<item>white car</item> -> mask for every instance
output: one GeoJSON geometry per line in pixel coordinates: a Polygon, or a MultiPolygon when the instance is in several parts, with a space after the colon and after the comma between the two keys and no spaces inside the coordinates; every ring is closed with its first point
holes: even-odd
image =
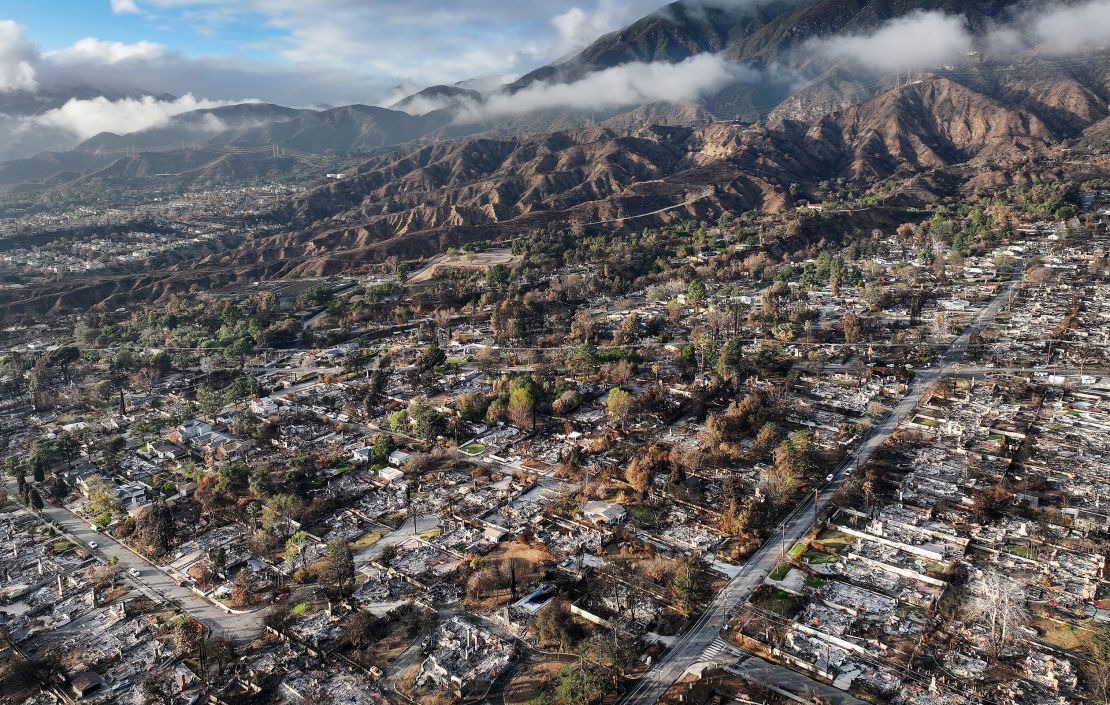
{"type": "Polygon", "coordinates": [[[93,549],[97,549],[99,547],[98,546],[97,542],[93,541],[89,541],[88,544],[89,548],[93,549]]]}
{"type": "Polygon", "coordinates": [[[139,577],[141,574],[139,570],[135,568],[129,568],[128,573],[133,577],[139,577]]]}

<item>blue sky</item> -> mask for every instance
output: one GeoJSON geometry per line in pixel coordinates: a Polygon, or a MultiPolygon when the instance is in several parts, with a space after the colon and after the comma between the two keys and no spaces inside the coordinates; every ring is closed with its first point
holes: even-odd
{"type": "MultiPolygon", "coordinates": [[[[452,83],[481,76],[492,81],[510,79],[584,46],[588,42],[657,8],[657,0],[309,0],[3,0],[0,19],[18,28],[18,51],[0,49],[0,58],[26,55],[30,46],[38,84],[104,81],[113,90],[185,94],[220,100],[257,99],[294,104],[385,101],[401,93],[437,83],[452,83]]],[[[0,90],[4,69],[0,64],[0,90]]]]}

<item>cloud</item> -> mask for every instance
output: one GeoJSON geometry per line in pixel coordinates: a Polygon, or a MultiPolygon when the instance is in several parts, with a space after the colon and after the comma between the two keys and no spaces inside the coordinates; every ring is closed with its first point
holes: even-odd
{"type": "Polygon", "coordinates": [[[1110,46],[1110,0],[1091,0],[1083,3],[1064,5],[1058,4],[1027,9],[1008,24],[994,28],[988,35],[986,43],[989,48],[998,53],[1015,53],[1035,48],[1052,54],[1073,54],[1088,50],[1104,49],[1110,46]]]}
{"type": "Polygon", "coordinates": [[[130,44],[106,41],[90,37],[78,41],[71,46],[45,55],[46,60],[58,65],[73,65],[82,64],[111,65],[131,61],[147,62],[160,60],[166,57],[167,51],[163,45],[147,41],[141,41],[130,44]]]}
{"type": "MultiPolygon", "coordinates": [[[[23,116],[0,115],[0,160],[18,159],[31,156],[43,151],[57,151],[71,149],[83,141],[102,132],[122,134],[162,127],[169,123],[173,117],[193,110],[218,107],[229,103],[222,101],[200,100],[190,94],[174,100],[160,100],[150,97],[110,100],[102,97],[89,100],[71,99],[61,106],[39,115],[23,116]]],[[[190,120],[188,125],[200,133],[214,133],[224,128],[224,124],[214,116],[208,115],[202,120],[190,120]]]]}
{"type": "Polygon", "coordinates": [[[553,17],[550,22],[556,31],[557,37],[556,51],[561,55],[584,48],[600,36],[618,29],[642,17],[658,8],[659,0],[599,0],[594,7],[583,7],[576,5],[553,17]]]}
{"type": "Polygon", "coordinates": [[[888,21],[871,34],[840,35],[835,37],[811,40],[806,47],[820,59],[848,61],[870,70],[893,71],[937,66],[962,59],[973,48],[974,39],[963,17],[936,12],[923,12],[919,11],[888,21]]]}
{"type": "Polygon", "coordinates": [[[34,65],[37,55],[35,48],[25,39],[23,27],[10,20],[0,20],[0,92],[19,90],[34,90],[37,86],[36,74],[34,65]]]}
{"type": "MultiPolygon", "coordinates": [[[[104,132],[123,134],[137,132],[167,125],[174,116],[194,110],[214,108],[229,104],[224,101],[202,100],[188,94],[172,101],[158,100],[150,96],[112,101],[102,97],[89,100],[72,99],[60,107],[29,119],[30,124],[64,131],[79,139],[85,139],[104,132]]],[[[208,127],[213,131],[219,129],[221,125],[209,123],[208,127]]]]}
{"type": "Polygon", "coordinates": [[[659,102],[692,102],[734,81],[760,81],[761,74],[749,67],[729,61],[717,55],[700,54],[679,63],[631,63],[592,73],[577,81],[567,84],[536,82],[514,93],[494,93],[484,103],[472,105],[460,115],[460,120],[478,120],[556,108],[583,110],[600,110],[659,102]]]}
{"type": "Polygon", "coordinates": [[[140,13],[141,11],[134,0],[111,0],[111,9],[114,14],[140,13]]]}

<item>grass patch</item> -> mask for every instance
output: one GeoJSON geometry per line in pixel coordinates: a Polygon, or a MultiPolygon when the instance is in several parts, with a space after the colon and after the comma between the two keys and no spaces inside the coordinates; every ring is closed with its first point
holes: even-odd
{"type": "Polygon", "coordinates": [[[379,521],[387,525],[395,528],[401,525],[402,522],[407,518],[408,514],[403,511],[397,511],[384,514],[379,517],[379,521]]]}
{"type": "Polygon", "coordinates": [[[801,610],[802,604],[802,598],[794,593],[778,588],[774,588],[759,598],[756,602],[757,606],[768,611],[774,612],[784,617],[791,618],[801,610]]]}
{"type": "Polygon", "coordinates": [[[1035,618],[1033,624],[1044,632],[1042,638],[1045,642],[1066,649],[1091,653],[1094,635],[1090,630],[1081,628],[1078,626],[1048,618],[1035,618]]]}
{"type": "Polygon", "coordinates": [[[659,521],[659,515],[658,511],[652,508],[641,505],[631,504],[633,505],[625,505],[626,514],[631,522],[635,525],[642,528],[650,528],[656,526],[659,521]]]}
{"type": "Polygon", "coordinates": [[[290,610],[290,616],[296,617],[305,614],[309,606],[309,602],[301,602],[296,605],[290,610]]]}
{"type": "Polygon", "coordinates": [[[809,587],[816,590],[820,588],[826,581],[817,576],[808,576],[806,579],[805,584],[809,587]]]}
{"type": "Polygon", "coordinates": [[[1033,551],[1028,545],[1018,545],[1005,545],[1002,551],[1028,559],[1032,559],[1033,551]]]}
{"type": "Polygon", "coordinates": [[[796,559],[805,553],[808,548],[808,543],[804,542],[799,542],[790,549],[788,556],[793,559],[796,559]]]}
{"type": "Polygon", "coordinates": [[[821,533],[817,538],[817,542],[834,550],[838,550],[854,543],[854,538],[847,534],[841,532],[826,530],[821,533]]]}
{"type": "Polygon", "coordinates": [[[489,447],[483,444],[475,442],[467,445],[462,448],[462,452],[472,455],[479,455],[485,452],[489,447]]]}
{"type": "Polygon", "coordinates": [[[419,536],[422,539],[426,541],[430,541],[442,535],[443,531],[442,527],[436,527],[429,530],[420,533],[419,536]]]}
{"type": "Polygon", "coordinates": [[[935,428],[940,426],[941,422],[935,419],[928,417],[921,416],[917,416],[913,419],[913,423],[926,426],[930,428],[935,428]]]}
{"type": "Polygon", "coordinates": [[[804,556],[804,560],[810,565],[819,565],[832,564],[837,562],[837,556],[832,554],[826,553],[812,549],[809,549],[804,556]]]}
{"type": "Polygon", "coordinates": [[[769,575],[770,579],[776,581],[781,581],[790,572],[791,568],[790,564],[782,563],[777,566],[769,575]]]}
{"type": "Polygon", "coordinates": [[[356,552],[363,550],[377,543],[381,538],[381,533],[374,531],[370,531],[360,537],[350,544],[351,551],[356,552]]]}

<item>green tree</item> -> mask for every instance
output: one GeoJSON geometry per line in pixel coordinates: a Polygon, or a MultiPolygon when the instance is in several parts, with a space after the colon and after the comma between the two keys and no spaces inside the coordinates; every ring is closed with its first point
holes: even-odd
{"type": "Polygon", "coordinates": [[[489,405],[489,400],[482,394],[471,392],[466,392],[459,396],[456,402],[456,406],[457,412],[460,418],[466,421],[477,423],[481,422],[484,418],[489,405]]]}
{"type": "Polygon", "coordinates": [[[706,300],[708,293],[706,286],[700,279],[694,279],[689,284],[687,292],[687,302],[695,307],[700,306],[706,300]]]}
{"type": "Polygon", "coordinates": [[[407,434],[410,430],[410,425],[409,412],[406,410],[398,410],[388,414],[387,418],[390,428],[393,432],[407,434]]]}
{"type": "Polygon", "coordinates": [[[304,548],[308,545],[309,538],[306,532],[302,531],[297,531],[287,540],[284,553],[284,557],[285,561],[295,568],[298,561],[302,558],[304,548]]]}
{"type": "Polygon", "coordinates": [[[443,366],[447,361],[447,355],[442,349],[435,345],[432,345],[424,350],[419,356],[414,364],[418,372],[425,373],[433,371],[443,366]]]}
{"type": "Polygon", "coordinates": [[[172,367],[172,360],[168,353],[164,351],[159,351],[150,358],[149,366],[161,375],[168,373],[172,367]]]}
{"type": "Polygon", "coordinates": [[[95,515],[102,515],[107,514],[110,521],[111,515],[122,514],[122,507],[118,499],[114,488],[110,486],[98,475],[93,475],[86,482],[87,496],[89,500],[90,512],[95,515]]]}
{"type": "Polygon", "coordinates": [[[246,464],[240,461],[234,461],[221,466],[217,472],[217,490],[224,493],[235,492],[237,493],[247,489],[249,485],[249,469],[246,464]]]}
{"type": "Polygon", "coordinates": [[[253,385],[251,380],[246,377],[239,377],[222,390],[221,396],[223,405],[231,405],[249,398],[253,393],[253,385]]]}
{"type": "Polygon", "coordinates": [[[408,411],[412,419],[412,433],[417,437],[429,442],[433,441],[439,436],[446,432],[446,419],[443,415],[425,402],[414,402],[408,411]]]}
{"type": "Polygon", "coordinates": [[[556,695],[561,705],[597,705],[602,702],[610,692],[609,680],[595,667],[580,660],[577,664],[568,665],[562,669],[556,689],[556,695]]]}
{"type": "Polygon", "coordinates": [[[741,341],[736,339],[727,341],[722,347],[717,359],[717,373],[722,379],[733,381],[743,372],[744,366],[743,345],[741,341]]]}
{"type": "Polygon", "coordinates": [[[698,605],[707,597],[709,581],[708,574],[708,566],[700,554],[695,552],[683,558],[675,572],[671,586],[672,601],[676,610],[685,617],[691,616],[698,605]]]}
{"type": "Polygon", "coordinates": [[[529,385],[514,385],[509,394],[507,410],[511,421],[517,426],[523,428],[534,428],[534,415],[536,402],[532,391],[529,385]]]}
{"type": "Polygon", "coordinates": [[[48,440],[44,439],[40,439],[34,443],[28,456],[28,462],[31,468],[33,479],[37,482],[44,482],[46,471],[54,464],[56,457],[56,446],[48,440]]]}
{"type": "Polygon", "coordinates": [[[608,413],[621,429],[623,429],[633,406],[633,396],[628,392],[618,387],[610,390],[608,397],[607,404],[608,413]]]}
{"type": "Polygon", "coordinates": [[[71,381],[70,376],[70,366],[80,359],[80,352],[78,348],[73,346],[65,346],[57,349],[48,354],[46,360],[47,367],[61,367],[64,379],[67,383],[71,381]]]}
{"type": "Polygon", "coordinates": [[[262,528],[267,531],[283,525],[297,516],[301,509],[301,500],[292,494],[277,494],[272,496],[267,500],[262,512],[261,521],[262,528]]]}
{"type": "Polygon", "coordinates": [[[228,364],[236,366],[241,369],[245,364],[247,358],[251,355],[253,348],[250,338],[243,336],[234,340],[224,348],[224,357],[228,364]]]}
{"type": "Polygon", "coordinates": [[[51,487],[50,496],[57,502],[62,503],[72,490],[62,477],[56,477],[51,487]]]}
{"type": "Polygon", "coordinates": [[[215,393],[209,385],[199,385],[196,391],[196,401],[201,412],[205,418],[212,419],[216,416],[222,407],[220,399],[215,393]]]}
{"type": "Polygon", "coordinates": [[[323,576],[326,582],[335,588],[340,595],[344,595],[349,586],[353,584],[355,579],[355,568],[352,554],[349,546],[345,541],[336,539],[328,542],[325,547],[324,556],[323,576]]]}
{"type": "Polygon", "coordinates": [[[53,445],[53,459],[60,458],[65,460],[68,467],[72,467],[75,458],[79,452],[81,447],[81,441],[76,437],[69,433],[62,433],[55,441],[53,445]]]}
{"type": "Polygon", "coordinates": [[[384,433],[380,433],[375,436],[371,451],[370,460],[372,464],[382,466],[388,464],[388,456],[397,448],[391,436],[384,433]]]}

